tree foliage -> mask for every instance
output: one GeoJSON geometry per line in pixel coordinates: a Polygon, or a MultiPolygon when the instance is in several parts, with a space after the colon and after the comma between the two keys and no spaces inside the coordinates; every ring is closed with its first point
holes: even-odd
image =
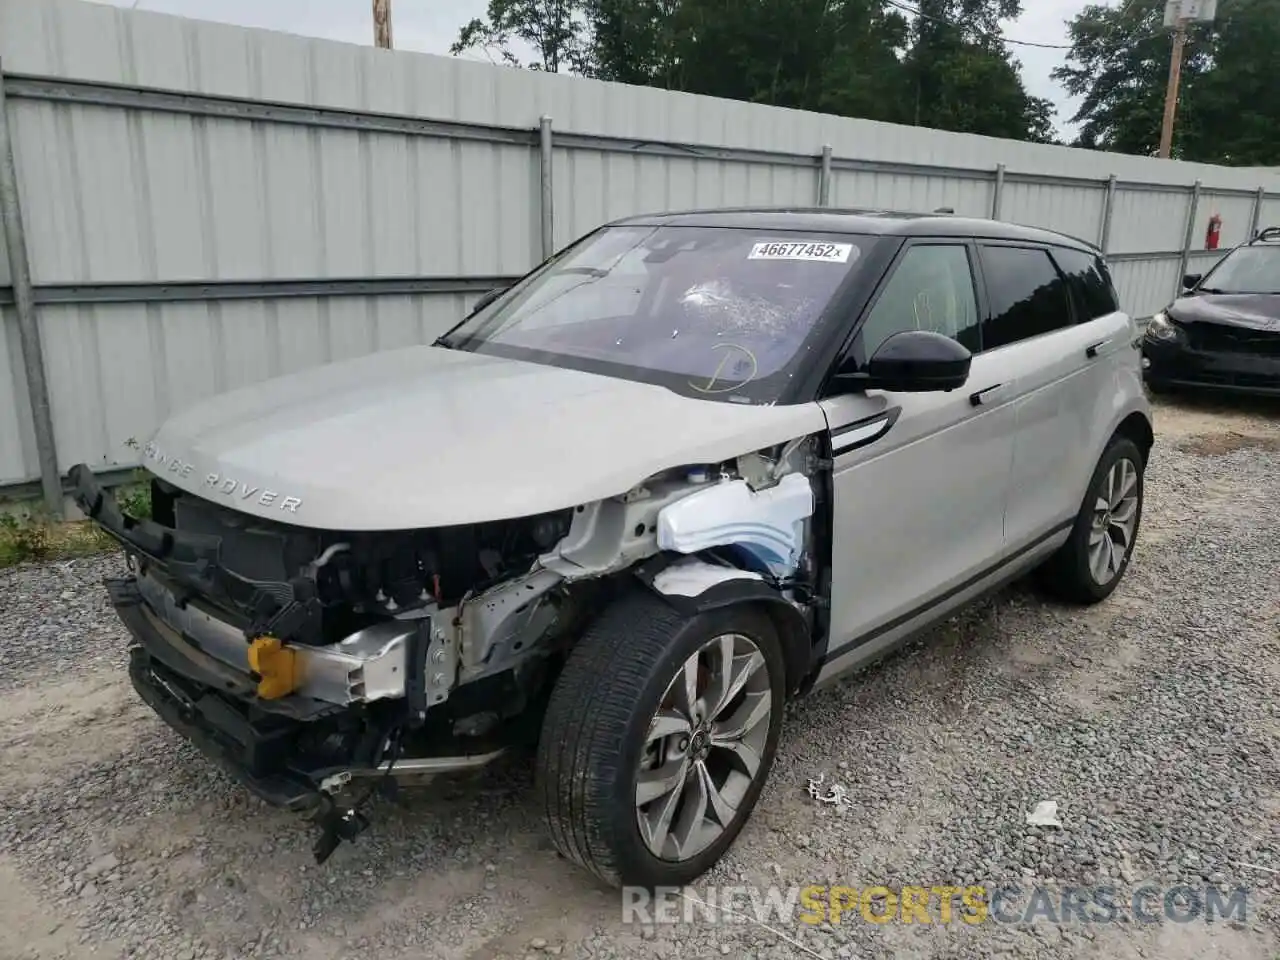
{"type": "Polygon", "coordinates": [[[564,70],[582,71],[587,65],[587,49],[580,0],[489,0],[485,20],[473,19],[461,28],[459,37],[449,51],[455,56],[469,49],[496,50],[508,65],[552,72],[564,70]],[[535,51],[539,58],[523,64],[511,49],[515,40],[535,51]]]}
{"type": "Polygon", "coordinates": [[[929,127],[1017,139],[1051,140],[1053,108],[1048,101],[1028,95],[1022,82],[1018,64],[999,38],[999,19],[1015,17],[1021,12],[1018,0],[922,0],[913,28],[913,42],[905,60],[915,97],[912,122],[929,127]]]}
{"type": "MultiPolygon", "coordinates": [[[[1173,154],[1181,159],[1240,165],[1274,165],[1280,162],[1280,77],[1272,60],[1280,48],[1280,0],[1221,0],[1214,24],[1191,24],[1184,53],[1173,154]]],[[[1080,125],[1078,143],[1082,146],[1146,155],[1157,153],[1172,49],[1172,34],[1162,27],[1164,0],[1133,0],[1117,8],[1090,5],[1069,24],[1072,48],[1068,63],[1053,74],[1069,92],[1083,98],[1075,119],[1080,125]]]]}
{"type": "Polygon", "coordinates": [[[529,66],[552,71],[566,70],[616,81],[858,117],[1022,139],[1048,140],[1052,134],[1052,105],[1027,94],[1018,66],[998,37],[998,20],[1019,14],[1019,0],[922,0],[920,17],[910,14],[911,6],[889,0],[490,0],[487,19],[466,24],[452,52],[477,47],[497,49],[514,65],[513,40],[539,55],[529,66]]]}

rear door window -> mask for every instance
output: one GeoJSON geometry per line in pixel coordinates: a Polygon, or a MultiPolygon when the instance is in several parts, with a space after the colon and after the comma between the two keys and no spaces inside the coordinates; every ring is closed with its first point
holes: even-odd
{"type": "Polygon", "coordinates": [[[989,350],[1072,326],[1074,321],[1068,285],[1045,249],[1033,247],[982,246],[981,255],[989,307],[989,318],[984,325],[982,343],[984,349],[989,350]]]}
{"type": "Polygon", "coordinates": [[[1061,248],[1052,250],[1052,255],[1065,277],[1077,310],[1077,319],[1083,322],[1111,314],[1120,309],[1110,279],[1100,258],[1084,251],[1061,248]]]}

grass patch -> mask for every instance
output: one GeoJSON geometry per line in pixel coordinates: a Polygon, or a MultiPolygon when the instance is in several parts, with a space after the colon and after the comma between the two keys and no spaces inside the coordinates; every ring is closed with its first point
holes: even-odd
{"type": "Polygon", "coordinates": [[[108,551],[116,546],[116,542],[108,536],[96,525],[89,521],[67,522],[56,522],[39,515],[18,516],[3,513],[0,517],[0,568],[26,562],[56,561],[94,555],[108,551]]]}
{"type": "MultiPolygon", "coordinates": [[[[0,512],[0,568],[26,562],[56,561],[102,553],[116,548],[119,544],[90,521],[58,521],[41,512],[22,514],[0,512]]],[[[140,519],[151,518],[151,485],[144,472],[139,470],[136,482],[118,487],[113,492],[121,511],[140,519]]]]}

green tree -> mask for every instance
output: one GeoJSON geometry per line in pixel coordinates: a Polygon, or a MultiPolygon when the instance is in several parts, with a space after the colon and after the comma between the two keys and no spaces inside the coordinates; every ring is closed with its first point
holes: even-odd
{"type": "MultiPolygon", "coordinates": [[[[1170,35],[1161,28],[1165,0],[1133,0],[1116,8],[1090,4],[1069,25],[1072,48],[1066,64],[1052,74],[1071,94],[1084,98],[1073,119],[1080,124],[1077,145],[1135,154],[1154,154],[1159,144],[1165,89],[1171,57],[1170,35]]],[[[1206,68],[1207,52],[1200,28],[1193,28],[1184,56],[1183,71],[1184,91],[1194,85],[1196,76],[1206,68]]]]}
{"type": "Polygon", "coordinates": [[[588,16],[595,41],[594,60],[598,77],[748,101],[882,119],[901,119],[901,86],[905,81],[898,49],[906,43],[907,20],[880,0],[701,0],[588,0],[588,16]]]}
{"type": "MultiPolygon", "coordinates": [[[[1240,165],[1272,165],[1280,162],[1280,84],[1272,62],[1280,43],[1280,0],[1222,0],[1214,24],[1191,24],[1185,49],[1173,151],[1181,159],[1240,165]]],[[[1053,76],[1082,101],[1073,119],[1080,124],[1078,145],[1152,156],[1158,149],[1172,47],[1172,34],[1162,26],[1164,0],[1132,0],[1118,9],[1090,4],[1069,24],[1072,47],[1067,64],[1055,71],[1053,76]]]]}
{"type": "MultiPolygon", "coordinates": [[[[694,92],[802,109],[813,109],[832,93],[832,72],[838,65],[838,44],[853,30],[866,25],[869,4],[834,0],[739,0],[728,13],[724,0],[686,0],[691,42],[684,70],[685,88],[694,92]]],[[[896,68],[885,36],[875,36],[872,43],[880,45],[896,68]]]]}
{"type": "Polygon", "coordinates": [[[531,66],[552,71],[566,69],[604,79],[800,109],[1023,139],[1048,139],[1052,134],[1052,105],[1027,95],[1017,65],[998,38],[999,19],[1018,14],[1018,0],[926,0],[920,17],[909,17],[914,8],[897,0],[489,0],[488,17],[465,25],[453,52],[476,47],[499,50],[508,62],[520,65],[511,48],[517,40],[539,52],[531,66]]]}
{"type": "Polygon", "coordinates": [[[688,47],[692,39],[688,23],[688,11],[683,0],[584,0],[584,10],[591,34],[591,70],[600,78],[629,84],[684,89],[681,67],[688,55],[688,47]]]}
{"type": "Polygon", "coordinates": [[[455,56],[469,49],[497,50],[507,64],[551,72],[569,71],[582,72],[589,67],[581,8],[583,0],[489,0],[485,19],[473,19],[461,28],[458,39],[449,50],[455,56]],[[512,40],[518,40],[535,51],[539,58],[523,64],[511,49],[512,40]]]}
{"type": "Polygon", "coordinates": [[[910,101],[903,93],[911,85],[902,54],[909,45],[911,25],[901,11],[878,0],[847,0],[833,18],[830,31],[830,56],[824,67],[822,89],[818,98],[806,107],[824,112],[890,122],[910,122],[910,101]]]}
{"type": "Polygon", "coordinates": [[[1207,35],[1212,44],[1209,69],[1199,72],[1186,100],[1192,123],[1180,127],[1188,158],[1234,165],[1263,166],[1280,165],[1280,78],[1275,61],[1280,49],[1280,0],[1222,0],[1216,22],[1207,35]]]}
{"type": "Polygon", "coordinates": [[[912,83],[912,123],[927,127],[1015,139],[1049,140],[1052,136],[1052,104],[1029,95],[1021,79],[1019,65],[1000,39],[999,20],[1018,16],[1021,10],[1018,0],[922,0],[912,31],[912,45],[906,60],[912,83]]]}

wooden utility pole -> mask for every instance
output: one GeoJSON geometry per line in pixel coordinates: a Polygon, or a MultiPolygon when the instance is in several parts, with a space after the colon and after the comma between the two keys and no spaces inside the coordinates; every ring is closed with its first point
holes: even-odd
{"type": "Polygon", "coordinates": [[[391,10],[391,0],[373,0],[374,43],[376,47],[388,49],[393,48],[392,35],[391,10]]]}
{"type": "Polygon", "coordinates": [[[1182,60],[1187,37],[1188,18],[1179,17],[1176,24],[1164,111],[1159,153],[1160,158],[1170,158],[1178,95],[1180,86],[1182,60]]]}

